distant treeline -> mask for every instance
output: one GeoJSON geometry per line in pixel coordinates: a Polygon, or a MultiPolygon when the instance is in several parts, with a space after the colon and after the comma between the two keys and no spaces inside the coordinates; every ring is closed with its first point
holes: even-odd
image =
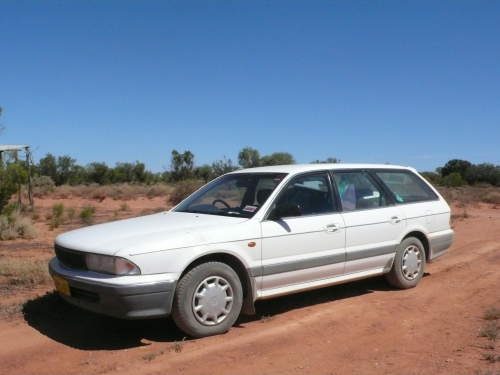
{"type": "MultiPolygon", "coordinates": [[[[207,182],[214,178],[237,169],[268,165],[291,164],[295,163],[294,157],[290,154],[285,152],[277,152],[269,155],[261,156],[258,150],[246,146],[238,155],[238,164],[233,163],[231,159],[223,159],[199,166],[195,166],[195,155],[190,151],[179,152],[175,150],[171,151],[170,171],[155,173],[147,170],[144,163],[137,161],[133,163],[127,162],[119,162],[113,167],[109,166],[104,162],[93,162],[85,166],[79,165],[75,159],[67,155],[57,157],[49,153],[39,160],[33,167],[32,174],[36,176],[49,176],[56,185],[62,185],[66,184],[73,185],[88,184],[137,183],[152,184],[160,182],[174,182],[192,179],[198,179],[207,182]]],[[[315,162],[338,162],[334,157],[323,161],[315,162]]]]}
{"type": "Polygon", "coordinates": [[[452,186],[456,186],[482,184],[487,184],[495,186],[500,186],[500,166],[489,163],[474,164],[468,161],[459,159],[451,159],[444,166],[436,169],[436,172],[423,172],[422,174],[432,183],[437,185],[452,186]]]}
{"type": "MultiPolygon", "coordinates": [[[[129,183],[152,184],[163,182],[169,183],[188,180],[201,180],[207,182],[221,175],[240,168],[248,168],[260,166],[295,164],[294,156],[286,152],[276,152],[262,157],[257,149],[246,147],[239,152],[237,164],[226,158],[215,161],[211,164],[195,165],[195,155],[189,150],[182,152],[172,151],[170,157],[170,170],[156,173],[147,170],[145,164],[141,162],[117,162],[114,167],[108,165],[104,162],[93,162],[83,166],[78,164],[75,159],[67,155],[57,157],[49,153],[32,166],[32,175],[36,177],[47,176],[57,185],[66,185],[97,184],[102,185],[118,183],[129,183]]],[[[481,183],[500,186],[500,166],[488,163],[474,164],[468,161],[459,159],[452,159],[434,172],[421,172],[434,185],[457,186],[468,184],[472,185],[481,183]]],[[[10,168],[15,175],[22,174],[22,164],[13,162],[17,157],[11,159],[10,168]]],[[[339,159],[330,157],[325,160],[316,160],[312,163],[339,163],[339,159]]],[[[27,179],[24,175],[15,182],[23,183],[27,179]]],[[[0,166],[0,171],[6,168],[8,163],[0,166]]]]}

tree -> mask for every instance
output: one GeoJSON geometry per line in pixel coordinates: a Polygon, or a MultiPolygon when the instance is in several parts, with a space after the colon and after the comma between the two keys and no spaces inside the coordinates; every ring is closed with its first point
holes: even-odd
{"type": "Polygon", "coordinates": [[[231,159],[227,159],[224,156],[223,160],[219,160],[212,163],[213,178],[215,178],[222,175],[233,171],[239,168],[233,164],[231,159]]]}
{"type": "Polygon", "coordinates": [[[441,171],[442,176],[445,177],[450,174],[455,172],[459,174],[463,178],[465,178],[466,170],[472,165],[469,161],[458,159],[452,159],[447,162],[443,167],[441,171]]]}
{"type": "Polygon", "coordinates": [[[201,179],[205,182],[209,182],[213,177],[214,173],[212,167],[206,164],[199,167],[195,167],[194,174],[196,178],[201,179]]]}
{"type": "Polygon", "coordinates": [[[243,168],[249,168],[256,167],[260,165],[260,156],[259,151],[250,147],[245,147],[239,152],[238,157],[238,161],[239,165],[243,168]]]}
{"type": "Polygon", "coordinates": [[[60,185],[67,184],[75,170],[76,164],[76,160],[67,155],[63,156],[57,158],[57,172],[55,181],[56,185],[60,185]]]}
{"type": "Polygon", "coordinates": [[[11,197],[16,191],[17,187],[12,177],[11,170],[7,167],[0,166],[0,214],[3,209],[8,203],[11,197]]]}
{"type": "Polygon", "coordinates": [[[39,174],[43,176],[49,176],[53,181],[57,183],[57,164],[56,159],[52,154],[48,153],[44,158],[40,159],[38,166],[39,174]]]}
{"type": "Polygon", "coordinates": [[[87,169],[87,173],[90,181],[99,184],[106,184],[110,182],[110,170],[106,163],[93,162],[88,165],[87,169]]]}
{"type": "Polygon", "coordinates": [[[21,185],[26,184],[28,179],[28,172],[24,163],[15,161],[17,162],[10,163],[5,166],[0,168],[0,214],[3,209],[8,203],[12,195],[17,192],[20,200],[21,189],[21,185]]]}
{"type": "Polygon", "coordinates": [[[278,165],[295,164],[295,161],[293,157],[290,153],[282,152],[276,152],[272,154],[265,156],[260,159],[260,164],[264,166],[278,165]]]}
{"type": "Polygon", "coordinates": [[[469,184],[482,183],[487,183],[493,185],[500,186],[500,166],[496,166],[492,164],[488,163],[483,163],[481,164],[473,165],[468,168],[465,173],[465,178],[469,184]]]}
{"type": "Polygon", "coordinates": [[[89,178],[88,176],[87,169],[79,165],[75,165],[72,169],[72,172],[67,183],[71,185],[77,185],[84,184],[89,182],[89,178]]]}
{"type": "Polygon", "coordinates": [[[178,181],[188,179],[193,177],[194,159],[194,154],[188,150],[181,154],[177,150],[173,150],[171,156],[171,179],[174,181],[178,181]]]}
{"type": "Polygon", "coordinates": [[[433,172],[421,172],[420,174],[430,182],[431,184],[436,185],[441,185],[442,183],[442,178],[440,174],[433,172]]]}

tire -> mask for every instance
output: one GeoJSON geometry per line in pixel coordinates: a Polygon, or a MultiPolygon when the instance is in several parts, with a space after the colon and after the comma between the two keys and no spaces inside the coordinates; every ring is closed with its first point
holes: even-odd
{"type": "Polygon", "coordinates": [[[419,282],[424,274],[425,262],[426,260],[424,247],[421,241],[414,237],[409,237],[404,239],[398,247],[391,271],[385,275],[385,277],[388,283],[393,286],[400,289],[407,289],[415,287],[419,282]]]}
{"type": "Polygon", "coordinates": [[[224,333],[230,329],[237,319],[242,308],[243,294],[241,283],[237,273],[229,266],[220,262],[208,262],[199,265],[187,272],[180,280],[177,286],[172,309],[172,317],[178,328],[191,337],[197,338],[224,333]]]}

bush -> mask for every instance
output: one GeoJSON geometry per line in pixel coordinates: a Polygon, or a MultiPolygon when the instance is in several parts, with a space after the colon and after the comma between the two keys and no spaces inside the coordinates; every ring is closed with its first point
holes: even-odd
{"type": "Polygon", "coordinates": [[[462,186],[467,183],[466,182],[462,177],[460,173],[456,172],[453,172],[444,177],[443,177],[442,181],[443,185],[450,187],[455,187],[462,186]]]}
{"type": "Polygon", "coordinates": [[[32,179],[33,195],[37,197],[42,197],[55,190],[55,184],[51,177],[47,176],[37,176],[32,179]]]}
{"type": "Polygon", "coordinates": [[[79,215],[82,222],[83,223],[87,225],[91,225],[94,221],[95,208],[91,206],[86,206],[81,210],[79,215]]]}
{"type": "Polygon", "coordinates": [[[169,197],[166,203],[171,203],[172,205],[176,205],[192,193],[204,185],[203,181],[197,180],[187,180],[185,181],[181,181],[175,184],[174,188],[169,197]]]}
{"type": "Polygon", "coordinates": [[[62,224],[64,223],[64,213],[65,209],[63,204],[59,203],[58,204],[54,204],[52,207],[52,213],[51,217],[50,228],[51,230],[58,227],[62,224]]]}
{"type": "Polygon", "coordinates": [[[17,186],[13,178],[11,171],[8,167],[4,169],[0,164],[0,213],[1,213],[10,200],[12,196],[17,190],[17,186]]]}
{"type": "Polygon", "coordinates": [[[164,184],[157,184],[150,186],[146,193],[146,196],[150,199],[151,199],[158,196],[166,196],[172,191],[172,187],[170,185],[164,184]]]}
{"type": "Polygon", "coordinates": [[[8,216],[6,215],[0,215],[0,240],[11,240],[19,238],[30,239],[35,238],[37,234],[36,229],[34,225],[30,219],[22,216],[14,212],[8,216]]]}
{"type": "Polygon", "coordinates": [[[432,172],[422,172],[421,175],[429,182],[433,185],[441,185],[442,183],[442,178],[438,173],[432,172]]]}

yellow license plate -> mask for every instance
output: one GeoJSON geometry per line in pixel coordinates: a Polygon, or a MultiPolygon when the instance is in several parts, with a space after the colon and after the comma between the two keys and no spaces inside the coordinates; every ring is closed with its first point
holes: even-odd
{"type": "Polygon", "coordinates": [[[54,275],[53,278],[55,286],[55,289],[62,294],[68,296],[70,296],[70,289],[68,281],[67,281],[60,277],[54,275]]]}

